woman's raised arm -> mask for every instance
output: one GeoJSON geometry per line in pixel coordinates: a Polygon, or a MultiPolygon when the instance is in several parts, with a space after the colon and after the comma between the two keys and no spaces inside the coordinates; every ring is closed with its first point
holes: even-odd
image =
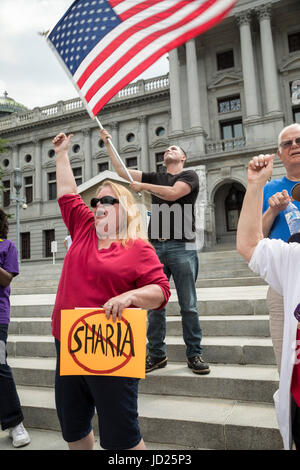
{"type": "Polygon", "coordinates": [[[70,163],[68,152],[69,147],[71,139],[74,135],[65,136],[67,135],[63,133],[59,133],[53,140],[54,149],[56,154],[56,170],[57,192],[57,199],[66,194],[77,194],[77,187],[76,183],[70,163]]]}

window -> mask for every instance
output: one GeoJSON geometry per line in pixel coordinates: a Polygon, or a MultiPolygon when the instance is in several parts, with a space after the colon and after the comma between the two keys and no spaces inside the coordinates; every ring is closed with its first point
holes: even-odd
{"type": "Polygon", "coordinates": [[[129,168],[133,169],[137,169],[137,157],[132,157],[130,158],[126,158],[126,167],[129,168]]]}
{"type": "Polygon", "coordinates": [[[243,140],[236,142],[233,141],[233,139],[237,139],[243,137],[243,127],[242,122],[243,121],[240,120],[236,121],[232,121],[224,123],[220,123],[221,129],[221,138],[224,140],[229,140],[229,142],[224,142],[222,143],[223,147],[223,150],[228,151],[244,145],[244,141],[243,140]]]}
{"type": "Polygon", "coordinates": [[[156,153],[155,155],[156,171],[160,173],[164,173],[165,172],[165,168],[163,164],[164,160],[164,152],[158,152],[160,153],[156,153]]]}
{"type": "Polygon", "coordinates": [[[4,181],[3,182],[3,188],[4,186],[3,193],[3,207],[8,207],[10,204],[10,180],[6,180],[4,181]]]}
{"type": "Polygon", "coordinates": [[[238,221],[241,210],[245,192],[242,191],[235,187],[234,183],[230,189],[228,194],[225,200],[225,207],[226,217],[227,231],[236,231],[237,229],[238,221]]]}
{"type": "Polygon", "coordinates": [[[72,168],[73,172],[77,186],[81,185],[83,181],[82,178],[82,168],[80,167],[76,167],[78,168],[72,168]]]}
{"type": "Polygon", "coordinates": [[[24,177],[24,188],[26,203],[28,204],[32,203],[33,199],[33,177],[31,176],[27,176],[29,177],[24,177]]]}
{"type": "Polygon", "coordinates": [[[227,51],[220,53],[217,54],[217,68],[218,70],[222,70],[234,67],[234,57],[233,50],[228,50],[230,51],[227,51]]]}
{"type": "Polygon", "coordinates": [[[288,35],[288,40],[289,50],[290,54],[292,52],[299,51],[300,49],[300,32],[296,32],[298,33],[295,33],[288,35]]]}
{"type": "Polygon", "coordinates": [[[240,120],[238,121],[232,121],[224,123],[221,123],[221,135],[222,139],[232,139],[240,137],[243,137],[243,128],[242,121],[240,120]]]}
{"type": "Polygon", "coordinates": [[[32,156],[30,154],[26,154],[24,158],[26,163],[30,163],[31,159],[32,161],[32,156]]]}
{"type": "Polygon", "coordinates": [[[50,257],[52,256],[51,249],[51,244],[55,239],[55,230],[53,229],[49,229],[51,230],[45,230],[43,231],[44,245],[44,257],[50,257]]]}
{"type": "Polygon", "coordinates": [[[30,259],[30,232],[24,232],[20,234],[21,238],[21,259],[30,259]]]}
{"type": "Polygon", "coordinates": [[[98,172],[100,173],[105,171],[109,169],[109,163],[107,162],[101,162],[103,163],[98,163],[98,172]]]}
{"type": "Polygon", "coordinates": [[[55,151],[52,149],[48,151],[48,154],[49,158],[53,158],[55,155],[55,151]]]}
{"type": "Polygon", "coordinates": [[[3,164],[4,167],[8,167],[10,163],[9,159],[4,159],[3,164]]]}
{"type": "Polygon", "coordinates": [[[100,148],[104,148],[105,147],[105,143],[101,138],[98,142],[98,144],[100,148]]]}
{"type": "Polygon", "coordinates": [[[133,142],[135,139],[135,135],[132,133],[128,133],[130,134],[127,134],[126,138],[127,142],[133,142]]]}
{"type": "Polygon", "coordinates": [[[158,127],[155,132],[155,133],[157,136],[161,136],[165,134],[165,130],[164,127],[158,127]]]}
{"type": "Polygon", "coordinates": [[[240,111],[241,109],[241,104],[240,97],[241,96],[237,95],[235,96],[218,99],[218,112],[220,113],[224,113],[236,111],[240,111]]]}
{"type": "Polygon", "coordinates": [[[293,120],[295,123],[299,123],[300,125],[300,107],[296,108],[293,108],[293,120]]]}
{"type": "Polygon", "coordinates": [[[50,172],[52,173],[48,173],[48,200],[54,200],[57,198],[57,194],[56,177],[56,172],[50,172]]]}
{"type": "Polygon", "coordinates": [[[74,153],[78,153],[80,150],[80,145],[79,144],[75,144],[72,149],[74,153]]]}

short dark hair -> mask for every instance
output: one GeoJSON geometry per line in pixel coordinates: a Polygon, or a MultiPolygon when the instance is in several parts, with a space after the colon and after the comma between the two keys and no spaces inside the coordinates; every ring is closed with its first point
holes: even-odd
{"type": "Polygon", "coordinates": [[[4,210],[0,208],[0,237],[5,239],[7,238],[8,230],[8,217],[4,210]]]}
{"type": "Polygon", "coordinates": [[[187,155],[185,151],[182,147],[178,146],[185,156],[187,159],[187,155]]]}

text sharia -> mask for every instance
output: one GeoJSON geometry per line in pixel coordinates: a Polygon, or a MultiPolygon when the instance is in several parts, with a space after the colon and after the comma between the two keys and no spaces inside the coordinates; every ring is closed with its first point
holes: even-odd
{"type": "Polygon", "coordinates": [[[123,355],[126,344],[129,345],[131,355],[135,357],[133,336],[131,327],[129,322],[126,326],[126,331],[119,321],[116,325],[106,324],[105,329],[100,322],[98,325],[94,324],[90,325],[86,324],[78,327],[74,332],[72,336],[77,345],[76,347],[70,350],[71,355],[77,353],[80,351],[86,354],[101,354],[105,356],[112,355],[112,357],[117,357],[123,355]]]}

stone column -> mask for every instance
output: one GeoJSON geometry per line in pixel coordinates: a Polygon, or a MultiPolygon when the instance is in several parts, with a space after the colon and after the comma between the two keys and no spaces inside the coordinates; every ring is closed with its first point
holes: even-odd
{"type": "Polygon", "coordinates": [[[35,149],[35,185],[34,198],[36,202],[41,202],[42,200],[42,141],[38,139],[34,139],[35,149]]]}
{"type": "Polygon", "coordinates": [[[181,101],[180,78],[180,74],[178,57],[178,53],[177,49],[174,49],[169,52],[169,66],[170,70],[169,74],[170,88],[171,113],[172,119],[172,133],[182,133],[183,129],[182,118],[181,101]]]}
{"type": "Polygon", "coordinates": [[[138,117],[140,129],[140,137],[141,155],[140,170],[143,171],[148,172],[149,170],[149,166],[148,145],[148,136],[147,121],[147,117],[148,116],[145,115],[138,117]]]}
{"type": "Polygon", "coordinates": [[[261,47],[262,53],[263,69],[265,88],[267,113],[277,113],[281,111],[278,76],[275,55],[271,26],[271,5],[270,3],[255,9],[260,25],[261,47]]]}
{"type": "Polygon", "coordinates": [[[188,91],[189,103],[189,107],[190,125],[191,129],[200,129],[202,126],[201,120],[200,105],[199,83],[198,70],[198,66],[196,49],[195,40],[193,39],[186,43],[186,56],[187,78],[188,91]]]}
{"type": "Polygon", "coordinates": [[[113,144],[118,152],[119,152],[119,122],[115,121],[110,124],[112,139],[113,144]]]}
{"type": "Polygon", "coordinates": [[[208,103],[207,82],[206,74],[205,53],[205,48],[202,44],[201,47],[197,47],[198,57],[198,62],[199,66],[198,68],[199,88],[200,106],[201,120],[201,124],[204,129],[210,134],[210,130],[209,107],[208,103]]]}
{"type": "Polygon", "coordinates": [[[82,131],[84,138],[84,151],[85,169],[84,173],[85,177],[85,181],[87,181],[92,178],[93,174],[92,167],[92,161],[91,140],[91,130],[89,129],[85,129],[82,131]]]}
{"type": "Polygon", "coordinates": [[[13,169],[18,168],[20,167],[19,156],[19,144],[13,144],[12,149],[13,165],[13,169]]]}
{"type": "Polygon", "coordinates": [[[244,88],[246,108],[246,118],[257,117],[259,114],[257,82],[255,67],[253,48],[250,25],[251,23],[251,11],[248,10],[236,16],[236,19],[240,29],[241,51],[244,82],[244,88]]]}

